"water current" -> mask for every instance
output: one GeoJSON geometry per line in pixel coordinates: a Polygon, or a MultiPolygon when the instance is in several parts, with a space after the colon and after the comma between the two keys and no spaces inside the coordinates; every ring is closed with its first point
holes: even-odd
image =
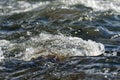
{"type": "Polygon", "coordinates": [[[0,80],[120,80],[120,0],[0,0],[0,80]]]}

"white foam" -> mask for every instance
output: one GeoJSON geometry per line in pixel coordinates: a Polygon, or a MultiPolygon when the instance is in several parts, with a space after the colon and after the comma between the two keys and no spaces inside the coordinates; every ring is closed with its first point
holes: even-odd
{"type": "Polygon", "coordinates": [[[50,3],[48,1],[44,2],[31,3],[24,1],[16,1],[18,2],[14,1],[12,2],[14,3],[10,3],[9,1],[9,5],[5,6],[6,5],[1,5],[0,8],[2,11],[1,13],[0,11],[0,15],[10,15],[16,13],[26,12],[31,11],[37,8],[42,9],[44,7],[46,7],[44,6],[50,3]]]}
{"type": "Polygon", "coordinates": [[[25,46],[29,47],[27,48],[26,49],[24,53],[26,55],[23,58],[23,59],[28,60],[29,60],[33,57],[37,57],[41,55],[56,54],[56,55],[69,56],[97,56],[104,53],[105,49],[104,50],[104,45],[100,43],[97,43],[91,40],[86,41],[80,38],[74,37],[69,37],[61,35],[54,35],[42,33],[39,36],[32,38],[31,39],[27,44],[30,42],[30,44],[25,46]],[[36,47],[34,46],[37,45],[36,47]]]}
{"type": "MultiPolygon", "coordinates": [[[[70,8],[71,5],[82,4],[88,7],[90,7],[94,9],[95,11],[99,11],[100,9],[100,11],[113,10],[117,12],[120,12],[120,0],[59,0],[51,2],[50,1],[40,2],[42,1],[37,2],[29,3],[31,2],[23,1],[10,0],[8,1],[1,1],[0,4],[1,4],[0,7],[0,15],[10,15],[16,13],[26,12],[31,11],[35,9],[42,9],[47,5],[51,3],[51,4],[55,4],[56,3],[61,5],[61,8],[71,9],[70,8]],[[7,6],[6,4],[7,2],[7,6]]],[[[72,9],[74,9],[73,7],[72,9]]]]}
{"type": "Polygon", "coordinates": [[[1,49],[1,46],[0,48],[0,62],[4,59],[3,52],[1,49]]]}
{"type": "MultiPolygon", "coordinates": [[[[1,44],[1,48],[2,46],[7,47],[5,51],[4,50],[5,54],[7,51],[8,53],[12,52],[16,49],[19,50],[19,54],[14,54],[16,55],[15,57],[19,59],[28,60],[32,60],[30,59],[35,58],[42,55],[46,55],[45,56],[50,54],[54,54],[59,56],[63,55],[61,56],[97,56],[104,53],[105,49],[103,44],[95,42],[91,40],[89,40],[87,41],[77,37],[65,36],[61,34],[59,35],[54,35],[45,33],[41,33],[39,36],[31,37],[31,39],[22,43],[10,43],[9,41],[3,40],[5,41],[0,40],[0,42],[2,42],[5,44],[1,44]]],[[[1,49],[0,47],[1,56],[0,54],[1,59],[3,55],[4,54],[2,50],[1,49]]]]}
{"type": "Polygon", "coordinates": [[[4,50],[3,52],[2,47],[6,46],[10,44],[10,42],[5,40],[0,40],[0,63],[4,58],[4,54],[3,56],[4,50]]]}
{"type": "Polygon", "coordinates": [[[16,10],[11,12],[11,14],[16,13],[26,12],[31,11],[34,9],[41,7],[47,4],[49,4],[49,2],[44,2],[46,3],[41,2],[33,4],[28,3],[28,2],[21,1],[17,2],[19,3],[21,10],[16,10]]]}
{"type": "Polygon", "coordinates": [[[85,6],[93,8],[93,9],[98,11],[99,10],[103,11],[108,10],[113,10],[117,12],[120,12],[120,0],[61,0],[61,2],[68,6],[72,5],[81,4],[85,5],[85,6]]]}
{"type": "MultiPolygon", "coordinates": [[[[56,3],[61,4],[61,8],[71,9],[70,8],[71,5],[82,4],[88,7],[90,7],[97,11],[101,10],[99,11],[113,10],[117,12],[120,12],[120,0],[57,0],[59,1],[55,1],[56,3]],[[62,5],[63,4],[65,5],[62,5]]],[[[5,3],[7,2],[1,2],[2,5],[0,5],[0,15],[10,15],[16,13],[26,12],[31,11],[35,9],[42,9],[47,5],[51,3],[52,4],[54,4],[54,2],[53,3],[49,1],[41,2],[36,2],[32,3],[25,1],[19,1],[11,0],[13,1],[9,1],[7,6],[5,3]]],[[[72,9],[74,9],[73,7],[72,9]]]]}

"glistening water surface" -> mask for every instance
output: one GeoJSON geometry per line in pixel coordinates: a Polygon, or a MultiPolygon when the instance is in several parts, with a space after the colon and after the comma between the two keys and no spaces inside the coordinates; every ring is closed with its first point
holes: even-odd
{"type": "Polygon", "coordinates": [[[0,0],[0,80],[120,80],[120,0],[0,0]]]}

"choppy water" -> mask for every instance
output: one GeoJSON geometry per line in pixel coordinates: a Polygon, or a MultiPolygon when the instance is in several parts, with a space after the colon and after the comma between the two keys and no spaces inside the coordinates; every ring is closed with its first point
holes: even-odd
{"type": "Polygon", "coordinates": [[[120,80],[120,0],[0,0],[0,80],[120,80]]]}

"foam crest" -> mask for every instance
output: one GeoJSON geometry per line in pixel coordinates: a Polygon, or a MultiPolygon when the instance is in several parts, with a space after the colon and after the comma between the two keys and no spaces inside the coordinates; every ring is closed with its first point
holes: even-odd
{"type": "Polygon", "coordinates": [[[85,6],[93,8],[93,9],[98,11],[99,10],[103,11],[108,10],[113,10],[117,12],[119,12],[120,10],[120,0],[62,0],[62,4],[63,3],[68,6],[72,5],[81,4],[85,5],[85,6]]]}
{"type": "Polygon", "coordinates": [[[42,55],[46,56],[52,54],[52,55],[65,56],[97,56],[103,54],[105,50],[103,44],[94,42],[95,41],[89,40],[87,41],[77,37],[65,36],[61,34],[62,35],[54,35],[45,33],[41,33],[39,36],[31,37],[31,39],[25,42],[21,43],[11,43],[8,41],[4,41],[6,40],[2,41],[2,39],[0,42],[5,44],[1,44],[1,48],[0,47],[1,54],[0,56],[2,57],[3,55],[8,53],[9,54],[14,54],[15,50],[19,50],[19,54],[15,54],[15,57],[19,59],[28,60],[32,60],[30,59],[35,58],[42,55]],[[1,49],[4,45],[5,48],[3,52],[2,49],[1,49]]]}
{"type": "Polygon", "coordinates": [[[26,12],[31,11],[38,8],[43,9],[41,8],[46,7],[44,6],[50,3],[48,1],[44,2],[40,2],[32,3],[24,1],[16,1],[12,0],[12,2],[8,2],[8,3],[6,6],[3,2],[1,6],[0,4],[0,11],[1,9],[0,14],[1,15],[10,15],[16,13],[26,12]]]}

